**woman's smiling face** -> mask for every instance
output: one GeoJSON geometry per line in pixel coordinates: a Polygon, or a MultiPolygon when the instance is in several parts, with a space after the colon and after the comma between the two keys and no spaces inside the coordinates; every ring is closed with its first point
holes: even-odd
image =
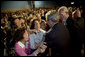
{"type": "Polygon", "coordinates": [[[28,41],[29,39],[27,30],[26,29],[24,35],[23,33],[24,41],[28,41]]]}

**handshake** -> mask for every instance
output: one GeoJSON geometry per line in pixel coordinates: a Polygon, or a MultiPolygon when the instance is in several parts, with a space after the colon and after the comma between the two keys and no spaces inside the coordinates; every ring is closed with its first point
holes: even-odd
{"type": "Polygon", "coordinates": [[[47,43],[43,42],[37,49],[34,53],[36,54],[43,53],[44,53],[47,47],[45,44],[47,43]]]}

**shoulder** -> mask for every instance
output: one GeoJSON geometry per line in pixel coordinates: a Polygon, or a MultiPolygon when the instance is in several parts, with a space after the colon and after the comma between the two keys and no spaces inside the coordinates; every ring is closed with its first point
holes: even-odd
{"type": "Polygon", "coordinates": [[[31,38],[31,39],[35,37],[35,33],[31,34],[30,35],[29,37],[31,38]]]}
{"type": "Polygon", "coordinates": [[[73,21],[73,19],[69,17],[68,16],[67,21],[73,21]]]}
{"type": "Polygon", "coordinates": [[[33,33],[34,34],[30,34],[29,39],[30,37],[30,42],[33,43],[36,37],[37,36],[33,33]]]}
{"type": "Polygon", "coordinates": [[[18,43],[19,42],[16,42],[14,48],[15,50],[20,49],[21,49],[21,48],[18,43]]]}
{"type": "Polygon", "coordinates": [[[57,23],[52,27],[52,30],[56,30],[60,25],[61,24],[57,23]]]}
{"type": "Polygon", "coordinates": [[[16,42],[15,44],[15,48],[17,46],[19,46],[18,42],[16,42]]]}
{"type": "Polygon", "coordinates": [[[16,42],[15,45],[14,49],[15,47],[15,49],[18,48],[25,48],[25,45],[20,42],[16,42]]]}

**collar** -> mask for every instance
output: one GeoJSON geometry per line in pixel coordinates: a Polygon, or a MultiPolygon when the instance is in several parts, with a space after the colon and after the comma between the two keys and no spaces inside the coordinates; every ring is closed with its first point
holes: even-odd
{"type": "Polygon", "coordinates": [[[49,33],[56,24],[58,24],[58,22],[57,22],[45,33],[49,33]]]}
{"type": "Polygon", "coordinates": [[[59,22],[57,22],[51,27],[53,27],[59,22]]]}
{"type": "Polygon", "coordinates": [[[65,26],[68,18],[66,18],[64,22],[64,24],[65,26]]]}
{"type": "Polygon", "coordinates": [[[18,43],[22,49],[23,48],[26,46],[24,44],[19,41],[18,40],[18,43]]]}

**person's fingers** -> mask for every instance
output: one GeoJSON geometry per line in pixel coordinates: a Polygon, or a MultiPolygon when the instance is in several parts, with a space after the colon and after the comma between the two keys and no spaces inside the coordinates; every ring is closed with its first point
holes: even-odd
{"type": "Polygon", "coordinates": [[[34,53],[38,54],[40,50],[38,48],[34,53]]]}
{"type": "Polygon", "coordinates": [[[44,49],[39,50],[41,51],[42,54],[45,50],[46,49],[44,49]]]}
{"type": "Polygon", "coordinates": [[[47,48],[47,46],[45,45],[43,45],[42,48],[47,48]]]}
{"type": "Polygon", "coordinates": [[[46,42],[43,42],[43,44],[46,44],[46,42]]]}

